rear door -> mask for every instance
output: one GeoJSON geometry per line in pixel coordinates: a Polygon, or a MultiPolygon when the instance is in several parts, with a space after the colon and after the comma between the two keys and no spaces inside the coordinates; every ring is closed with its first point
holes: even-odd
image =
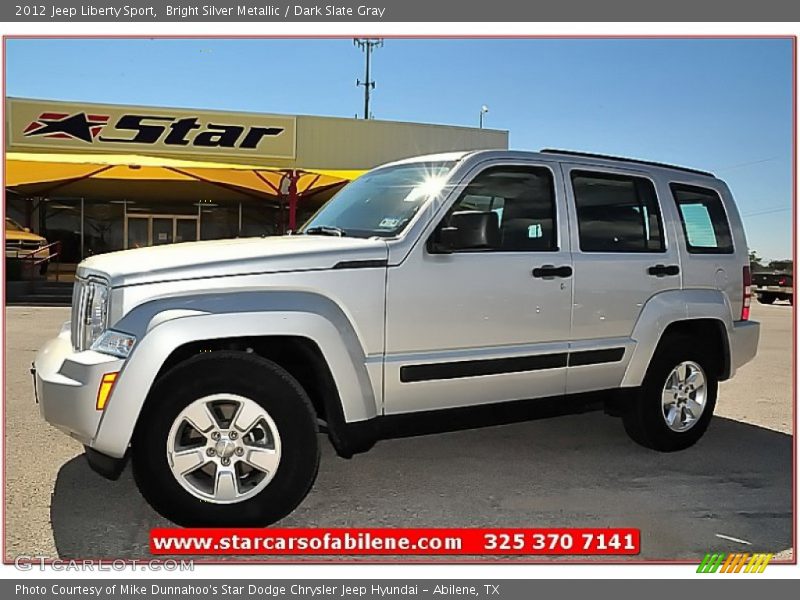
{"type": "Polygon", "coordinates": [[[664,224],[662,205],[658,198],[656,182],[642,171],[574,164],[561,164],[568,192],[574,284],[570,362],[567,374],[567,393],[573,393],[617,387],[621,381],[633,343],[630,336],[644,304],[657,293],[682,287],[678,249],[671,243],[664,224]]]}

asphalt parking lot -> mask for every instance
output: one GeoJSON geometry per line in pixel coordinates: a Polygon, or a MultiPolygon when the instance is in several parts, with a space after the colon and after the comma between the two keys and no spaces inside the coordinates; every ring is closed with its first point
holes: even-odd
{"type": "MultiPolygon", "coordinates": [[[[642,559],[696,559],[709,551],[786,552],[792,545],[792,308],[784,304],[753,307],[753,318],[763,323],[758,357],[722,386],[715,420],[701,443],[682,453],[662,454],[643,449],[628,439],[619,420],[595,411],[479,429],[383,441],[369,452],[347,460],[336,457],[325,438],[319,478],[307,500],[280,526],[422,526],[521,526],[630,526],[642,529],[642,559]]],[[[69,318],[67,308],[6,308],[5,464],[6,468],[6,561],[21,555],[69,558],[146,558],[149,528],[170,525],[151,510],[136,490],[129,468],[116,483],[94,474],[86,464],[79,444],[43,423],[34,404],[28,368],[37,348],[69,318]]]]}

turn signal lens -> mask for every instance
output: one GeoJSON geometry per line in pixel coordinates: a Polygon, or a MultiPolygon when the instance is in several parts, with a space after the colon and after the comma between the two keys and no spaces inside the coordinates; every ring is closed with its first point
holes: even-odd
{"type": "Polygon", "coordinates": [[[96,410],[104,410],[119,372],[112,372],[104,375],[101,381],[98,391],[96,405],[96,410]]]}

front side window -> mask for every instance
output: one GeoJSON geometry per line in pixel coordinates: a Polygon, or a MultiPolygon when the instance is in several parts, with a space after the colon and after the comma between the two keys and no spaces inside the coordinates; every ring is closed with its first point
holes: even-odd
{"type": "Polygon", "coordinates": [[[6,220],[6,231],[15,231],[19,232],[24,231],[24,228],[12,219],[7,217],[6,220]]]}
{"type": "Polygon", "coordinates": [[[499,244],[490,251],[553,251],[558,249],[555,200],[552,171],[543,167],[508,166],[488,168],[475,177],[466,187],[452,208],[450,215],[457,212],[496,213],[499,227],[499,244]]]}
{"type": "Polygon", "coordinates": [[[678,207],[688,252],[696,254],[728,254],[734,252],[730,230],[724,208],[721,199],[715,191],[710,189],[682,184],[672,183],[670,187],[678,207]]]}
{"type": "Polygon", "coordinates": [[[645,178],[632,176],[583,171],[572,171],[571,176],[577,214],[580,248],[584,252],[665,252],[661,217],[655,190],[651,181],[645,178]]]}
{"type": "Polygon", "coordinates": [[[410,163],[381,168],[368,172],[346,186],[322,207],[303,227],[299,232],[308,234],[323,233],[359,237],[393,237],[400,233],[430,197],[441,192],[455,163],[450,161],[427,163],[410,163]]]}

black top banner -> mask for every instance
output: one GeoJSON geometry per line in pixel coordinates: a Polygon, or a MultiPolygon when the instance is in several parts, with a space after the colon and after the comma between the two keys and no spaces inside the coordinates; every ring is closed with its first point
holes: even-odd
{"type": "Polygon", "coordinates": [[[561,0],[557,2],[526,2],[518,0],[364,0],[357,2],[342,0],[330,3],[304,1],[287,3],[267,0],[207,0],[198,2],[138,0],[101,0],[95,1],[59,0],[55,2],[3,2],[0,6],[0,19],[5,22],[178,22],[185,21],[250,22],[561,22],[785,22],[800,21],[800,3],[783,0],[762,0],[756,3],[749,0],[561,0]]]}

